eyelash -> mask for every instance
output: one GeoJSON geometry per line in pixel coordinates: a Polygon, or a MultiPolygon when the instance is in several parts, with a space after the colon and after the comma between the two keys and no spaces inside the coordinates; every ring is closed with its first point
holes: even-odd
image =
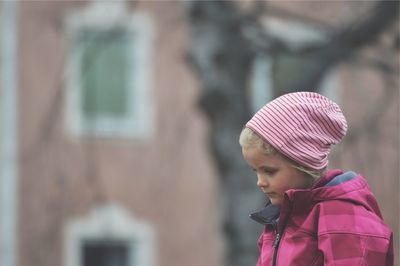
{"type": "MultiPolygon", "coordinates": [[[[263,169],[263,171],[265,174],[272,175],[277,171],[275,170],[271,170],[263,169]]],[[[251,169],[255,172],[257,172],[257,169],[253,168],[251,169]]]]}
{"type": "Polygon", "coordinates": [[[266,170],[263,172],[271,176],[272,175],[276,172],[273,170],[266,170]]]}

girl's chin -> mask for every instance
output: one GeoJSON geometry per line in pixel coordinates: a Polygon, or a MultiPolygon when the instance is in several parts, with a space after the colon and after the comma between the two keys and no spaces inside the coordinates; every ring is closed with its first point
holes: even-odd
{"type": "Polygon", "coordinates": [[[269,198],[272,205],[281,205],[282,204],[282,200],[280,198],[276,198],[270,197],[272,198],[269,198]]]}

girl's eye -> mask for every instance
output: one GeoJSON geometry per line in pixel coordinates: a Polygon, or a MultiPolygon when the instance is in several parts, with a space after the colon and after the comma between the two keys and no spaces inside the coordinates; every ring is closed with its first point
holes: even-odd
{"type": "MultiPolygon", "coordinates": [[[[273,175],[276,171],[276,169],[264,168],[260,169],[262,172],[268,175],[273,175]]],[[[252,171],[257,173],[258,170],[255,168],[251,168],[252,171]]]]}
{"type": "Polygon", "coordinates": [[[276,171],[277,170],[271,169],[263,169],[263,172],[268,175],[273,175],[276,171]]]}

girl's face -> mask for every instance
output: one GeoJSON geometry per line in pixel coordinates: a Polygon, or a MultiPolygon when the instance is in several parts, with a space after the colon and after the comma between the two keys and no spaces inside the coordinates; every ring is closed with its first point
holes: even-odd
{"type": "Polygon", "coordinates": [[[281,205],[283,201],[285,191],[292,189],[302,189],[310,187],[311,182],[311,177],[309,177],[304,173],[294,168],[289,161],[280,154],[268,155],[264,153],[257,147],[247,147],[242,149],[242,151],[244,158],[257,175],[257,186],[264,192],[274,205],[281,205]]]}

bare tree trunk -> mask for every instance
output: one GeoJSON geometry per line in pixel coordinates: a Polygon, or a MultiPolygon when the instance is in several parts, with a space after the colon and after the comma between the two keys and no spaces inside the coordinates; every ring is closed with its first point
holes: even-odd
{"type": "Polygon", "coordinates": [[[257,207],[257,202],[261,202],[261,196],[256,192],[255,179],[252,179],[243,159],[238,142],[238,137],[243,125],[250,117],[250,112],[245,89],[253,54],[241,33],[241,17],[231,1],[187,1],[187,6],[192,28],[192,41],[189,56],[190,62],[198,74],[202,84],[202,92],[199,102],[201,107],[209,117],[211,126],[210,146],[217,164],[221,181],[222,218],[227,247],[227,265],[256,265],[257,250],[255,242],[259,233],[260,227],[248,220],[248,214],[252,209],[257,207]]]}

